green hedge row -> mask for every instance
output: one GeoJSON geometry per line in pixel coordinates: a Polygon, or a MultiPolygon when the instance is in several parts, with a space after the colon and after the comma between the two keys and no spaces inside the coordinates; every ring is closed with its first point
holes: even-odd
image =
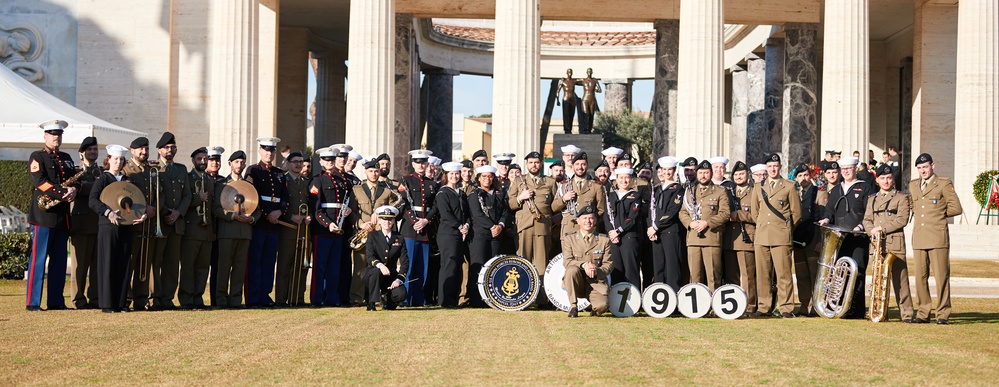
{"type": "Polygon", "coordinates": [[[7,279],[23,279],[25,271],[27,270],[28,260],[31,252],[30,233],[12,233],[10,234],[0,234],[0,278],[7,279]]]}
{"type": "Polygon", "coordinates": [[[4,187],[0,192],[0,205],[7,206],[13,205],[18,209],[26,213],[28,212],[32,193],[32,187],[28,171],[28,161],[0,160],[0,187],[4,187]]]}

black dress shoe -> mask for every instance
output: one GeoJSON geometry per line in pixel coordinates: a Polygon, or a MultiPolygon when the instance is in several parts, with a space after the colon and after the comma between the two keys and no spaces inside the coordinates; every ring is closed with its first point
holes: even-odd
{"type": "Polygon", "coordinates": [[[102,311],[104,313],[114,313],[115,311],[114,309],[110,308],[103,308],[102,311]]]}
{"type": "Polygon", "coordinates": [[[384,303],[383,309],[388,310],[396,310],[398,306],[397,304],[386,302],[388,303],[384,303]]]}
{"type": "Polygon", "coordinates": [[[905,318],[907,319],[903,319],[902,322],[908,324],[914,323],[913,319],[911,318],[905,318]]]}
{"type": "Polygon", "coordinates": [[[916,324],[925,324],[929,323],[929,320],[921,318],[914,318],[912,322],[916,324]]]}
{"type": "Polygon", "coordinates": [[[569,318],[574,318],[578,317],[578,309],[577,307],[573,307],[569,310],[568,315],[569,318]]]}
{"type": "Polygon", "coordinates": [[[30,311],[35,312],[46,311],[39,306],[27,306],[26,309],[26,311],[30,311]]]}
{"type": "Polygon", "coordinates": [[[784,319],[791,318],[795,318],[795,317],[792,313],[788,312],[783,312],[785,313],[781,313],[781,318],[786,318],[784,319]]]}
{"type": "Polygon", "coordinates": [[[939,319],[935,322],[939,325],[948,325],[949,323],[948,319],[939,319]]]}
{"type": "Polygon", "coordinates": [[[193,310],[194,308],[194,306],[192,305],[181,305],[180,308],[182,310],[193,310]]]}
{"type": "Polygon", "coordinates": [[[132,311],[126,307],[127,308],[123,308],[117,309],[114,311],[117,313],[129,313],[132,311]]]}
{"type": "Polygon", "coordinates": [[[366,311],[376,311],[376,307],[373,305],[368,305],[366,309],[366,311]]]}
{"type": "Polygon", "coordinates": [[[203,305],[197,305],[193,306],[197,309],[202,310],[210,310],[214,309],[210,306],[206,305],[201,304],[203,305]]]}
{"type": "Polygon", "coordinates": [[[59,306],[50,306],[49,305],[48,310],[67,310],[69,309],[67,306],[63,305],[59,306]]]}

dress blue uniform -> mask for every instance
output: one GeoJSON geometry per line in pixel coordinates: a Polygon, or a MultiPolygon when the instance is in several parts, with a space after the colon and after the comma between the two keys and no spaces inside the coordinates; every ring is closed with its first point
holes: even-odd
{"type": "Polygon", "coordinates": [[[330,232],[329,228],[332,223],[342,225],[341,218],[341,212],[348,208],[345,204],[349,191],[349,183],[340,173],[327,171],[315,177],[310,186],[309,191],[312,202],[311,208],[315,208],[314,220],[317,224],[313,227],[315,231],[313,273],[311,289],[311,300],[314,306],[338,306],[350,300],[341,300],[339,292],[341,264],[343,257],[343,247],[344,235],[330,232]]]}
{"type": "MultiPolygon", "coordinates": [[[[280,238],[280,225],[271,223],[265,219],[254,224],[247,265],[246,299],[248,307],[271,306],[275,303],[269,295],[273,287],[278,246],[280,238]]],[[[252,184],[260,196],[261,217],[266,217],[271,211],[285,211],[288,199],[284,171],[277,167],[258,163],[247,168],[246,180],[252,184]]]]}

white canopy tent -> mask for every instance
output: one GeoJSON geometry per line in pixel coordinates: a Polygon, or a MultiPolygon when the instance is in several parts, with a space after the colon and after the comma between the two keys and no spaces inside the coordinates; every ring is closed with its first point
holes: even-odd
{"type": "Polygon", "coordinates": [[[66,120],[70,125],[65,131],[63,137],[63,149],[72,155],[85,137],[95,136],[101,146],[113,143],[127,146],[136,138],[148,134],[117,126],[94,116],[71,105],[55,97],[27,81],[4,66],[0,64],[0,148],[41,148],[43,144],[42,130],[37,126],[43,122],[55,119],[66,120]]]}

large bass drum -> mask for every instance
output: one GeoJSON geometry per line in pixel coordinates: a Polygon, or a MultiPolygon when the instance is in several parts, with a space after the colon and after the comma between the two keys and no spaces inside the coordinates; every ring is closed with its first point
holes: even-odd
{"type": "MultiPolygon", "coordinates": [[[[545,270],[544,283],[544,287],[547,297],[553,306],[564,312],[568,312],[570,308],[567,291],[564,286],[563,278],[565,273],[565,269],[563,259],[563,255],[560,253],[552,259],[545,270]]],[[[577,307],[580,311],[584,310],[590,306],[590,302],[585,298],[577,298],[577,307]]]]}
{"type": "Polygon", "coordinates": [[[505,311],[520,311],[531,305],[538,296],[539,288],[539,277],[537,271],[532,263],[521,257],[514,255],[499,255],[486,262],[478,276],[478,288],[483,301],[492,308],[505,311]]]}

